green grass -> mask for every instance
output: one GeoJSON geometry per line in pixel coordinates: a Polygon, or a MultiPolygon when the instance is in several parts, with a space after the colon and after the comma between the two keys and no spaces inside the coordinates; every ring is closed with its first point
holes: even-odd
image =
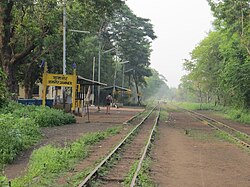
{"type": "Polygon", "coordinates": [[[63,111],[49,108],[50,107],[30,106],[26,106],[19,104],[15,102],[9,102],[0,108],[0,171],[2,171],[4,166],[5,165],[12,162],[20,152],[28,148],[38,142],[42,136],[39,127],[43,127],[63,125],[65,124],[74,123],[76,120],[74,116],[70,114],[64,113],[63,111]]]}
{"type": "Polygon", "coordinates": [[[9,187],[8,181],[6,177],[2,176],[0,176],[0,186],[3,187],[9,187]]]}
{"type": "Polygon", "coordinates": [[[168,120],[169,116],[169,114],[167,110],[166,106],[162,107],[161,106],[160,117],[160,121],[163,121],[164,122],[168,120]]]}
{"type": "Polygon", "coordinates": [[[131,182],[133,178],[133,176],[136,171],[139,161],[136,161],[131,167],[129,171],[129,172],[125,178],[124,183],[123,181],[123,186],[125,187],[129,187],[131,182]]]}
{"type": "Polygon", "coordinates": [[[89,167],[87,168],[86,168],[82,171],[78,173],[70,178],[67,179],[67,185],[64,185],[64,187],[68,187],[77,186],[79,185],[81,181],[83,181],[84,178],[91,172],[93,168],[89,167]]]}
{"type": "MultiPolygon", "coordinates": [[[[139,172],[136,184],[136,186],[139,186],[152,187],[156,186],[152,180],[151,181],[150,174],[150,170],[151,160],[148,156],[143,162],[141,170],[139,172]]],[[[123,186],[128,187],[129,187],[132,180],[135,172],[137,168],[139,161],[136,161],[132,166],[130,170],[123,183],[123,186]]]]}
{"type": "Polygon", "coordinates": [[[47,186],[52,186],[55,179],[61,174],[71,169],[74,165],[78,161],[87,157],[90,146],[93,145],[110,136],[116,134],[120,132],[121,127],[117,127],[115,128],[111,128],[104,132],[89,133],[85,135],[73,143],[62,148],[52,145],[48,145],[40,148],[34,151],[31,156],[28,166],[28,170],[24,176],[17,178],[12,181],[12,187],[23,187],[30,186],[34,187],[47,186]]]}
{"type": "Polygon", "coordinates": [[[21,118],[17,117],[12,114],[0,114],[0,164],[1,170],[2,170],[5,164],[10,163],[14,160],[19,152],[28,148],[32,145],[36,143],[41,138],[41,134],[38,126],[33,119],[29,118],[21,118]]]}
{"type": "Polygon", "coordinates": [[[139,186],[152,187],[156,186],[152,180],[151,181],[150,174],[150,170],[151,160],[148,156],[143,162],[142,168],[140,172],[139,171],[138,179],[138,183],[137,185],[139,186]]]}
{"type": "Polygon", "coordinates": [[[231,143],[236,143],[234,139],[230,136],[229,137],[228,133],[222,131],[218,131],[218,129],[215,133],[215,137],[216,137],[221,140],[231,143]]]}
{"type": "Polygon", "coordinates": [[[248,136],[239,132],[236,132],[235,135],[237,138],[243,141],[250,142],[250,136],[248,136]]]}

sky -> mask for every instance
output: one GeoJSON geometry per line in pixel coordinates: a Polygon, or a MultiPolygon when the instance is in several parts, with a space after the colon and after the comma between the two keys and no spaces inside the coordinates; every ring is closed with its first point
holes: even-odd
{"type": "Polygon", "coordinates": [[[150,19],[154,27],[154,29],[157,39],[153,41],[152,46],[153,51],[150,58],[151,67],[155,69],[168,80],[167,84],[171,87],[178,87],[181,78],[185,73],[182,65],[185,59],[190,59],[190,53],[200,41],[206,37],[208,32],[212,29],[212,25],[213,17],[208,4],[206,0],[127,0],[126,3],[134,13],[137,16],[150,19]]]}

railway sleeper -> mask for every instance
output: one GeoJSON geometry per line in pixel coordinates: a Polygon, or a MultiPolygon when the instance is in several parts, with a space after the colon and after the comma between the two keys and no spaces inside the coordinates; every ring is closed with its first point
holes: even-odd
{"type": "Polygon", "coordinates": [[[122,178],[116,178],[104,177],[100,177],[101,180],[105,182],[116,182],[120,183],[124,182],[124,179],[122,178]]]}
{"type": "Polygon", "coordinates": [[[123,159],[126,159],[131,160],[129,159],[135,160],[139,160],[140,158],[140,157],[126,156],[124,156],[123,159]]]}

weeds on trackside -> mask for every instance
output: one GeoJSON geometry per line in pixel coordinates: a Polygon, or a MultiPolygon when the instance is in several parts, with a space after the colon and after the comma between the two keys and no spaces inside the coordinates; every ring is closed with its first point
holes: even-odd
{"type": "Polygon", "coordinates": [[[203,103],[201,106],[200,103],[194,103],[182,102],[180,103],[173,103],[181,107],[190,110],[211,110],[216,112],[226,118],[229,119],[250,125],[250,111],[248,110],[237,109],[232,107],[224,107],[219,105],[215,106],[213,105],[215,104],[207,103],[203,103]]]}
{"type": "Polygon", "coordinates": [[[40,148],[34,151],[31,156],[27,171],[25,175],[15,179],[11,181],[11,187],[23,187],[30,186],[34,187],[43,186],[51,186],[59,175],[71,169],[78,161],[83,159],[87,157],[91,146],[112,135],[119,133],[122,127],[114,127],[116,128],[111,128],[103,132],[89,133],[83,136],[76,141],[62,148],[52,145],[48,145],[40,148]]]}

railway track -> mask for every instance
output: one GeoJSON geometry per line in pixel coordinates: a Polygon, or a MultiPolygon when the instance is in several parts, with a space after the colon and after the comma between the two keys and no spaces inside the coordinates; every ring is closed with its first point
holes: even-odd
{"type": "Polygon", "coordinates": [[[193,116],[195,118],[201,121],[205,124],[208,125],[217,130],[225,133],[230,137],[236,142],[248,149],[250,149],[250,135],[249,135],[234,128],[226,124],[209,117],[204,115],[197,112],[192,111],[173,105],[176,107],[182,110],[187,112],[193,116]]]}
{"type": "Polygon", "coordinates": [[[142,165],[144,159],[146,155],[150,144],[155,133],[155,129],[159,119],[160,114],[160,110],[159,106],[156,106],[142,119],[140,123],[136,125],[134,129],[114,148],[108,156],[101,161],[98,165],[77,187],[92,186],[98,184],[98,186],[111,187],[122,186],[125,179],[130,171],[131,167],[138,161],[135,172],[134,172],[132,181],[130,183],[131,187],[136,185],[137,179],[138,174],[142,165]]]}

